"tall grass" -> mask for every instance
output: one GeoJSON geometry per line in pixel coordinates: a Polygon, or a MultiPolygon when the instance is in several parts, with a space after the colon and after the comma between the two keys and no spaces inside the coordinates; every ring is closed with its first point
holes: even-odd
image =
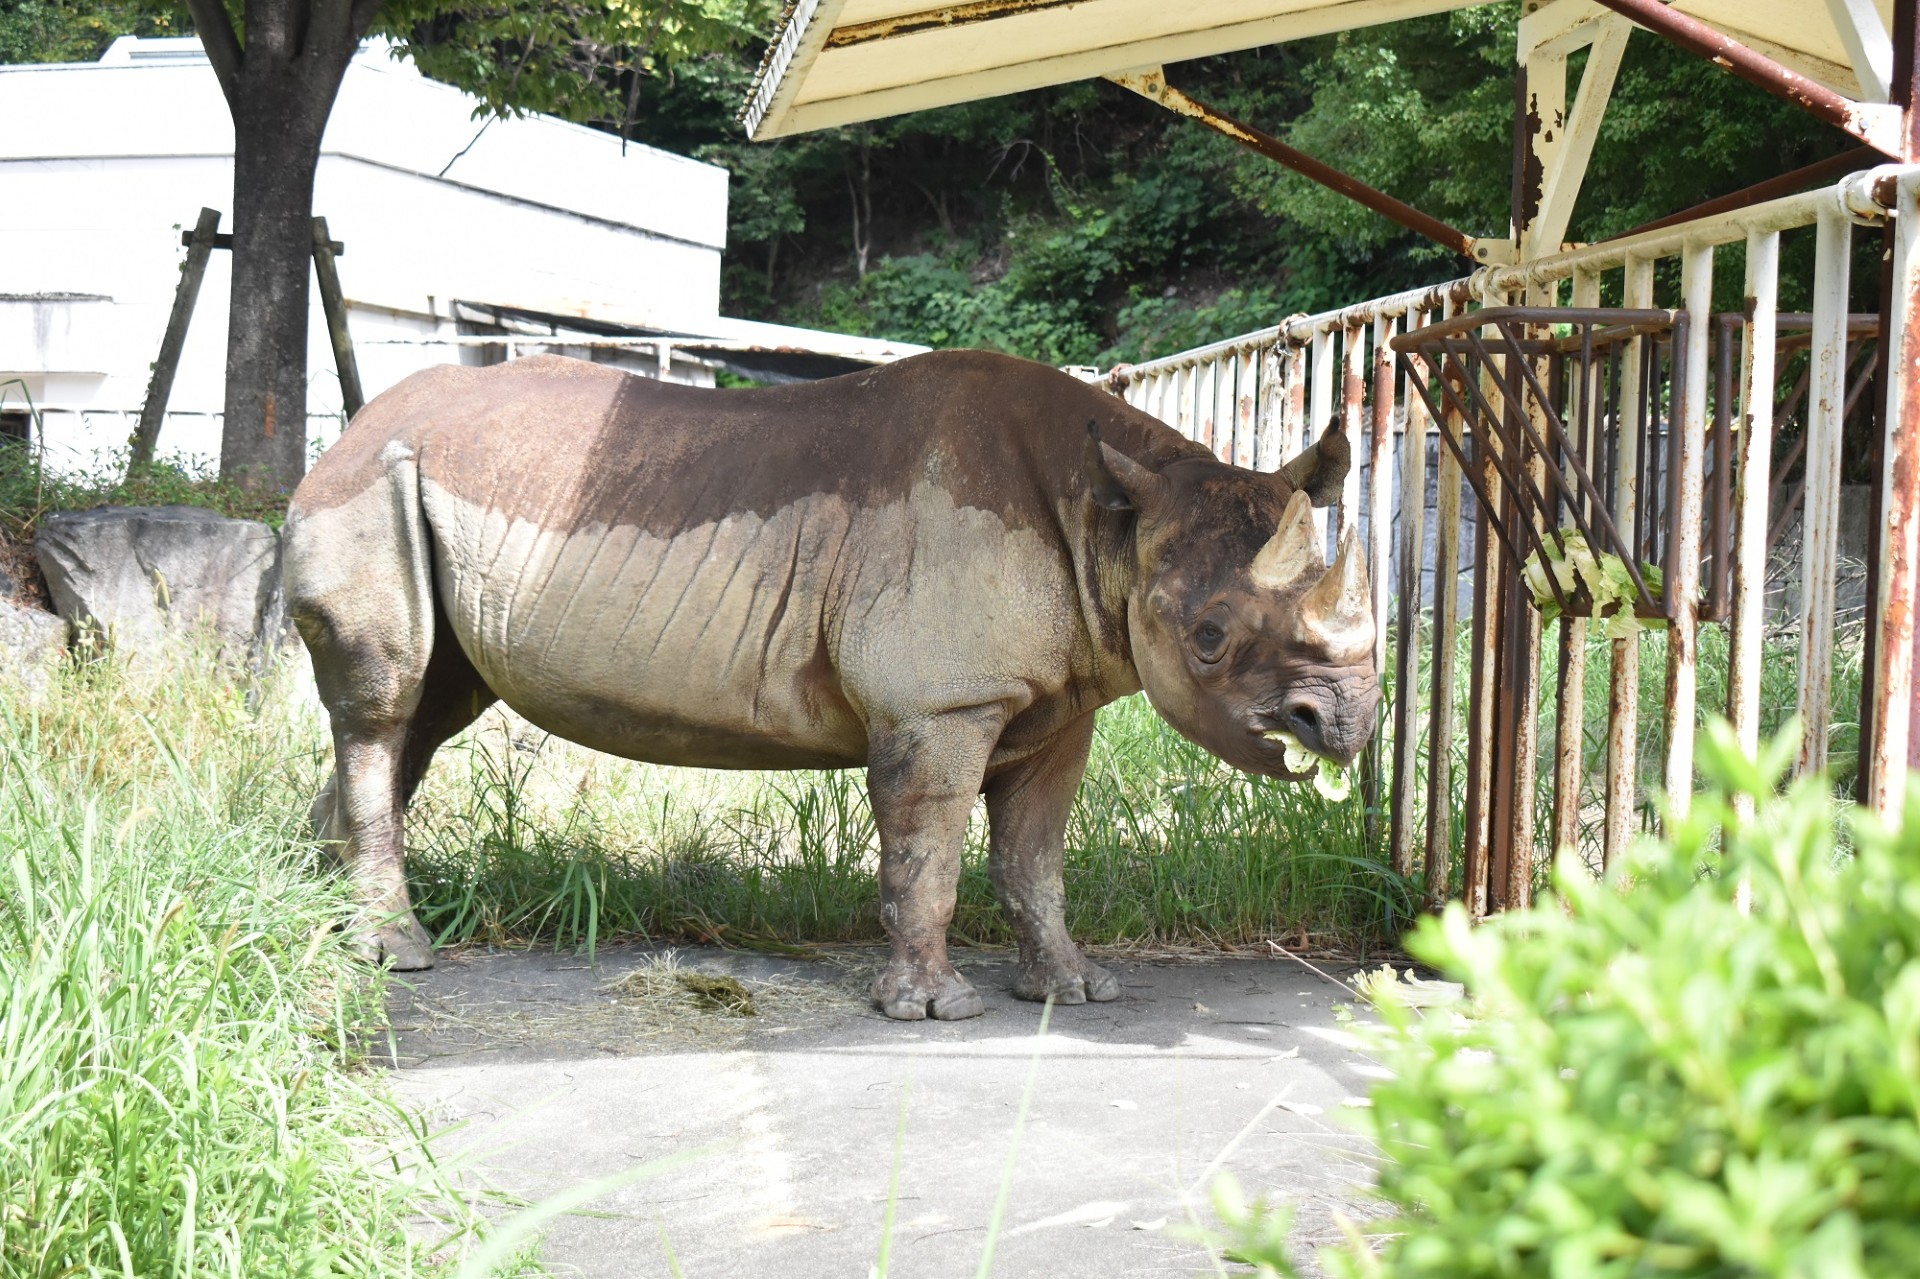
{"type": "Polygon", "coordinates": [[[381,979],[350,959],[336,930],[349,908],[337,880],[316,873],[297,802],[315,782],[317,723],[272,688],[250,708],[243,688],[201,662],[135,671],[105,663],[61,672],[50,693],[33,697],[0,677],[0,1276],[403,1276],[436,1268],[429,1250],[457,1223],[417,1126],[353,1068],[353,1043],[380,1013],[381,979]]]}
{"type": "MultiPolygon", "coordinates": [[[[859,771],[736,775],[611,761],[545,735],[504,713],[492,711],[479,728],[443,751],[410,815],[408,836],[415,902],[426,925],[444,941],[536,936],[586,946],[608,936],[696,937],[773,950],[800,942],[880,941],[875,873],[879,844],[859,771]]],[[[1305,930],[1335,944],[1364,948],[1392,935],[1410,911],[1408,887],[1367,854],[1365,813],[1358,798],[1332,804],[1310,789],[1240,775],[1177,736],[1137,697],[1102,711],[1088,774],[1069,823],[1066,866],[1069,927],[1082,941],[1244,943],[1305,930]]],[[[986,945],[1012,942],[987,878],[985,810],[977,806],[967,839],[953,935],[986,945]]]]}

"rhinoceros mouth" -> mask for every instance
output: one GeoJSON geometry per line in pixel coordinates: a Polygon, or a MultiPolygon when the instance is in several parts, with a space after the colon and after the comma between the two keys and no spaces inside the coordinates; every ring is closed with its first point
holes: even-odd
{"type": "Polygon", "coordinates": [[[1288,781],[1302,781],[1311,779],[1316,790],[1328,800],[1344,800],[1350,792],[1351,781],[1348,768],[1337,761],[1307,749],[1294,734],[1283,729],[1261,731],[1259,735],[1264,741],[1280,747],[1282,755],[1282,774],[1288,781]]]}

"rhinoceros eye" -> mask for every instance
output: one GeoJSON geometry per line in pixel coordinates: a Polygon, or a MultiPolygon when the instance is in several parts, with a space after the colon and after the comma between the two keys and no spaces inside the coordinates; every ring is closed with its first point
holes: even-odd
{"type": "Polygon", "coordinates": [[[1226,633],[1219,624],[1211,620],[1204,620],[1194,629],[1193,639],[1198,654],[1203,661],[1212,662],[1218,660],[1225,645],[1226,633]]]}

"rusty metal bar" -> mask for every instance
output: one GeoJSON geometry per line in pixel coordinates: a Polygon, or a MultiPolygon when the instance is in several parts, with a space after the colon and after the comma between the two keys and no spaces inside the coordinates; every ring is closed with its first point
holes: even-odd
{"type": "MultiPolygon", "coordinates": [[[[1504,905],[1507,909],[1526,907],[1531,901],[1536,846],[1535,830],[1542,626],[1541,614],[1515,579],[1509,582],[1513,631],[1511,660],[1517,664],[1512,778],[1511,823],[1504,905]]],[[[1537,492],[1548,475],[1564,486],[1559,469],[1548,465],[1544,437],[1549,430],[1550,401],[1535,371],[1536,356],[1516,352],[1508,359],[1532,386],[1534,394],[1518,404],[1510,393],[1507,400],[1517,424],[1527,432],[1527,440],[1519,442],[1520,466],[1537,492]]],[[[1529,522],[1536,539],[1549,532],[1559,540],[1550,502],[1540,501],[1530,511],[1516,502],[1515,519],[1529,522]]],[[[1535,300],[1554,310],[1558,287],[1545,286],[1535,300]]],[[[1517,575],[1523,566],[1515,562],[1510,571],[1517,575]]]]}
{"type": "Polygon", "coordinates": [[[1474,238],[1249,125],[1235,119],[1167,84],[1162,69],[1112,76],[1108,79],[1170,110],[1193,119],[1324,186],[1465,257],[1475,257],[1474,238]]]}
{"type": "MultiPolygon", "coordinates": [[[[1555,756],[1553,837],[1555,854],[1578,846],[1585,771],[1585,695],[1587,618],[1563,613],[1560,621],[1555,756]]],[[[1583,490],[1594,493],[1596,511],[1605,511],[1589,476],[1594,467],[1601,416],[1594,404],[1597,389],[1590,335],[1577,368],[1578,384],[1567,390],[1572,402],[1574,431],[1565,449],[1566,467],[1583,490]]],[[[1583,269],[1574,275],[1570,301],[1572,310],[1598,306],[1600,281],[1598,272],[1583,269]]],[[[1583,500],[1575,500],[1568,505],[1574,515],[1582,513],[1583,500]]]]}
{"type": "MultiPolygon", "coordinates": [[[[1452,818],[1457,809],[1453,799],[1453,740],[1457,724],[1455,678],[1458,636],[1458,603],[1461,527],[1461,471],[1452,451],[1442,446],[1437,452],[1436,483],[1436,539],[1433,606],[1433,652],[1431,674],[1431,721],[1428,740],[1428,791],[1425,839],[1425,904],[1429,910],[1439,910],[1449,895],[1452,867],[1452,818]]],[[[1442,413],[1434,421],[1441,439],[1461,429],[1460,418],[1449,420],[1442,413]]],[[[1444,305],[1448,319],[1459,305],[1450,301],[1444,305]]],[[[1431,374],[1437,379],[1444,374],[1436,367],[1431,374]]]]}
{"type": "Polygon", "coordinates": [[[1195,368],[1185,368],[1176,373],[1176,414],[1172,423],[1181,435],[1191,439],[1195,437],[1197,422],[1197,389],[1199,370],[1195,368]]]}
{"type": "MultiPolygon", "coordinates": [[[[1390,857],[1396,873],[1411,876],[1414,850],[1413,805],[1420,738],[1418,731],[1421,715],[1418,677],[1424,535],[1427,418],[1421,396],[1411,392],[1404,397],[1405,427],[1401,437],[1402,457],[1400,496],[1401,532],[1398,566],[1398,629],[1394,677],[1395,697],[1394,763],[1390,813],[1390,857]]],[[[1409,316],[1409,329],[1423,327],[1426,315],[1409,316]]],[[[1385,337],[1376,344],[1384,360],[1391,357],[1385,337]]],[[[1436,606],[1441,584],[1436,579],[1436,606]]],[[[1392,365],[1388,365],[1387,378],[1392,381],[1392,365]]]]}
{"type": "Polygon", "coordinates": [[[1195,415],[1191,438],[1211,449],[1213,445],[1214,422],[1216,407],[1216,393],[1215,386],[1219,366],[1215,359],[1199,363],[1194,370],[1196,389],[1194,393],[1195,415]]]}
{"type": "MultiPolygon", "coordinates": [[[[1625,851],[1631,836],[1636,800],[1638,699],[1640,639],[1638,634],[1614,640],[1610,673],[1605,824],[1602,853],[1603,866],[1610,866],[1625,851]]],[[[1643,360],[1642,343],[1632,343],[1626,349],[1620,376],[1623,389],[1617,419],[1614,486],[1616,526],[1630,535],[1638,522],[1638,447],[1642,396],[1638,394],[1643,360]]],[[[1653,259],[1628,257],[1624,267],[1623,304],[1630,308],[1651,306],[1653,287],[1653,259]]]]}
{"type": "Polygon", "coordinates": [[[1276,343],[1266,347],[1260,354],[1260,378],[1253,465],[1262,472],[1272,472],[1283,464],[1282,441],[1286,427],[1287,387],[1298,354],[1276,343]]]}
{"type": "MultiPolygon", "coordinates": [[[[1355,323],[1344,330],[1342,336],[1342,427],[1350,449],[1350,456],[1356,459],[1362,456],[1362,433],[1365,415],[1366,327],[1355,323]]],[[[1338,535],[1334,541],[1336,546],[1349,529],[1358,526],[1360,486],[1360,468],[1357,464],[1348,467],[1338,513],[1338,535]]]]}
{"type": "Polygon", "coordinates": [[[1920,393],[1920,186],[1911,172],[1897,183],[1890,314],[1894,321],[1886,337],[1887,391],[1880,486],[1883,523],[1877,569],[1876,613],[1879,624],[1874,653],[1867,802],[1885,817],[1896,818],[1904,805],[1910,754],[1916,744],[1911,725],[1915,691],[1915,608],[1920,595],[1920,393]]]}
{"type": "Polygon", "coordinates": [[[1389,616],[1389,574],[1393,531],[1392,464],[1396,399],[1394,355],[1388,344],[1398,330],[1398,320],[1384,315],[1376,319],[1372,335],[1373,381],[1370,423],[1368,561],[1373,610],[1376,621],[1376,673],[1385,674],[1387,659],[1385,619],[1389,616]]]}
{"type": "Polygon", "coordinates": [[[1846,175],[1883,162],[1885,157],[1873,147],[1862,146],[1842,153],[1653,221],[1648,222],[1609,238],[1620,239],[1745,208],[1818,185],[1826,185],[1846,175]]]}
{"type": "Polygon", "coordinates": [[[1728,714],[1738,739],[1748,752],[1757,751],[1759,737],[1762,643],[1767,552],[1768,499],[1771,488],[1770,467],[1773,442],[1779,247],[1779,232],[1750,235],[1746,249],[1746,325],[1742,348],[1740,437],[1738,446],[1733,593],[1730,624],[1728,714]]]}
{"type": "Polygon", "coordinates": [[[1766,91],[1792,103],[1890,156],[1899,154],[1897,131],[1885,110],[1851,100],[1751,49],[1707,24],[1657,0],[1598,0],[1599,3],[1766,91]]]}
{"type": "Polygon", "coordinates": [[[1697,638],[1704,457],[1714,250],[1710,244],[1691,245],[1682,258],[1682,294],[1689,321],[1684,336],[1676,331],[1674,380],[1677,403],[1670,418],[1669,472],[1675,498],[1667,507],[1667,568],[1665,596],[1669,615],[1666,682],[1667,750],[1664,775],[1669,813],[1677,821],[1688,813],[1693,793],[1693,761],[1696,727],[1698,642],[1697,638]]]}
{"type": "Polygon", "coordinates": [[[1838,208],[1824,211],[1817,225],[1810,380],[1806,426],[1805,497],[1803,509],[1801,632],[1798,708],[1803,731],[1798,771],[1803,776],[1826,768],[1831,720],[1831,683],[1838,533],[1840,468],[1846,388],[1846,327],[1851,223],[1838,208]]]}
{"type": "Polygon", "coordinates": [[[1263,355],[1248,348],[1240,354],[1237,371],[1232,454],[1231,460],[1235,466],[1253,467],[1256,461],[1258,425],[1257,418],[1258,395],[1263,355]]]}
{"type": "Polygon", "coordinates": [[[1237,420],[1236,411],[1238,358],[1227,354],[1216,361],[1214,421],[1212,444],[1216,456],[1224,462],[1232,463],[1237,420]]]}

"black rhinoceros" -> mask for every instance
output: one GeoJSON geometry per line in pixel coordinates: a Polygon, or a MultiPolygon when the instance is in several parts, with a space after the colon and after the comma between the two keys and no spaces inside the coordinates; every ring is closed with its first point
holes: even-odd
{"type": "Polygon", "coordinates": [[[285,538],[288,600],[332,722],[337,771],[314,807],[322,837],[337,841],[365,907],[362,943],[400,969],[430,966],[432,949],[411,912],[402,869],[402,813],[436,749],[498,698],[548,732],[620,756],[668,764],[757,769],[865,767],[880,840],[881,913],[893,951],[872,998],[894,1018],[976,1016],[983,1000],[949,963],[946,945],[970,809],[985,792],[992,878],[1020,945],[1018,997],[1112,1000],[1118,983],[1079,951],[1063,923],[1062,840],[1100,706],[1138,690],[1181,733],[1239,769],[1287,778],[1283,733],[1325,758],[1349,762],[1369,736],[1379,698],[1365,570],[1350,533],[1330,570],[1314,548],[1311,506],[1337,497],[1349,456],[1334,431],[1274,475],[1235,468],[1115,397],[1041,364],[960,350],[810,384],[751,390],[688,389],[565,358],[539,357],[490,368],[443,367],[414,375],[367,405],[294,493],[285,538]]]}

